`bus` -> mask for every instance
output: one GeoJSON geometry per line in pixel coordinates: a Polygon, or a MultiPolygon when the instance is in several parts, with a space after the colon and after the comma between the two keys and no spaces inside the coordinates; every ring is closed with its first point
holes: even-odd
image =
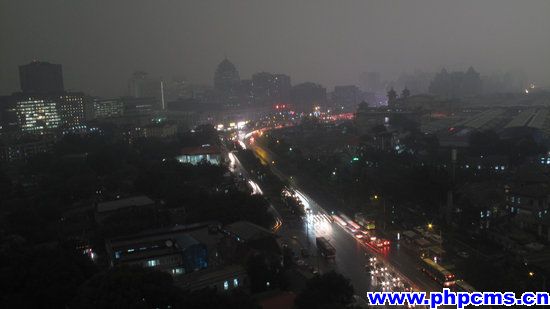
{"type": "Polygon", "coordinates": [[[445,287],[449,287],[455,285],[455,275],[450,272],[440,265],[436,263],[430,258],[422,258],[422,271],[424,272],[441,285],[445,287]]]}
{"type": "Polygon", "coordinates": [[[355,229],[353,230],[359,231],[361,228],[361,226],[360,226],[356,223],[354,221],[350,220],[351,221],[347,221],[348,224],[350,228],[355,229]]]}
{"type": "Polygon", "coordinates": [[[347,226],[347,224],[343,219],[336,215],[332,215],[333,220],[335,221],[342,226],[347,226]]]}
{"type": "Polygon", "coordinates": [[[339,212],[340,217],[345,221],[347,222],[352,220],[347,216],[341,212],[339,212]]]}
{"type": "Polygon", "coordinates": [[[348,227],[353,231],[351,232],[355,232],[361,229],[361,226],[359,225],[344,214],[340,212],[339,214],[342,219],[346,222],[348,227]]]}
{"type": "Polygon", "coordinates": [[[333,259],[335,256],[335,249],[325,237],[317,237],[316,240],[316,244],[318,249],[322,256],[328,259],[333,259]]]}
{"type": "Polygon", "coordinates": [[[367,215],[363,213],[356,213],[354,217],[355,221],[356,222],[363,227],[368,230],[373,230],[376,228],[375,221],[372,217],[367,215]]]}

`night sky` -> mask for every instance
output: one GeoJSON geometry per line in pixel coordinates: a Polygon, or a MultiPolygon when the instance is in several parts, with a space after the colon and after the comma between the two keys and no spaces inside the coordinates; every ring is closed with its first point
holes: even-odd
{"type": "Polygon", "coordinates": [[[359,73],[366,71],[379,71],[388,80],[403,72],[440,70],[444,66],[451,69],[465,69],[471,64],[483,74],[518,69],[523,70],[531,80],[541,85],[550,85],[550,0],[462,0],[458,1],[430,0],[377,1],[319,0],[234,1],[190,0],[167,1],[161,0],[102,1],[74,0],[2,0],[0,4],[0,95],[20,90],[17,65],[36,59],[63,64],[66,89],[84,91],[94,95],[115,96],[124,94],[130,74],[137,69],[169,80],[174,76],[184,76],[189,82],[211,84],[215,67],[225,55],[236,65],[242,78],[249,78],[252,73],[260,71],[290,74],[294,83],[309,80],[319,82],[329,87],[340,84],[358,83],[359,73]]]}

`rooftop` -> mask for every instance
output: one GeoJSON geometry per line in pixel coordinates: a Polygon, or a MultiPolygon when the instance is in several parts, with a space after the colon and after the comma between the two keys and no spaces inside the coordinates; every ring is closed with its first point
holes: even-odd
{"type": "Polygon", "coordinates": [[[272,232],[262,227],[247,221],[239,221],[228,225],[224,227],[224,230],[238,237],[244,241],[250,241],[265,238],[273,235],[272,232]]]}
{"type": "Polygon", "coordinates": [[[97,206],[97,212],[100,213],[112,211],[130,207],[139,207],[146,206],[155,204],[153,200],[146,196],[142,195],[143,196],[135,196],[106,202],[98,203],[97,206]]]}
{"type": "Polygon", "coordinates": [[[220,154],[220,150],[218,146],[214,145],[206,144],[206,145],[190,147],[185,147],[181,149],[181,154],[184,155],[195,155],[216,154],[220,154]]]}

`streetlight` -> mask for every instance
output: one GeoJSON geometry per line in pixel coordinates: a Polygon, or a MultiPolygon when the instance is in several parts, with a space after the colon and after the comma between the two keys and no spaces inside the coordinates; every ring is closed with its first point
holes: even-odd
{"type": "Polygon", "coordinates": [[[433,224],[432,223],[428,223],[428,229],[432,230],[431,229],[433,228],[433,224]]]}

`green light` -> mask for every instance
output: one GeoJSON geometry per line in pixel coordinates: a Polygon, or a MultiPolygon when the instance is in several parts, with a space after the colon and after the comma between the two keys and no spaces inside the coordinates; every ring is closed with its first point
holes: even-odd
{"type": "Polygon", "coordinates": [[[359,161],[359,158],[357,157],[355,157],[351,160],[355,161],[359,161]]]}

